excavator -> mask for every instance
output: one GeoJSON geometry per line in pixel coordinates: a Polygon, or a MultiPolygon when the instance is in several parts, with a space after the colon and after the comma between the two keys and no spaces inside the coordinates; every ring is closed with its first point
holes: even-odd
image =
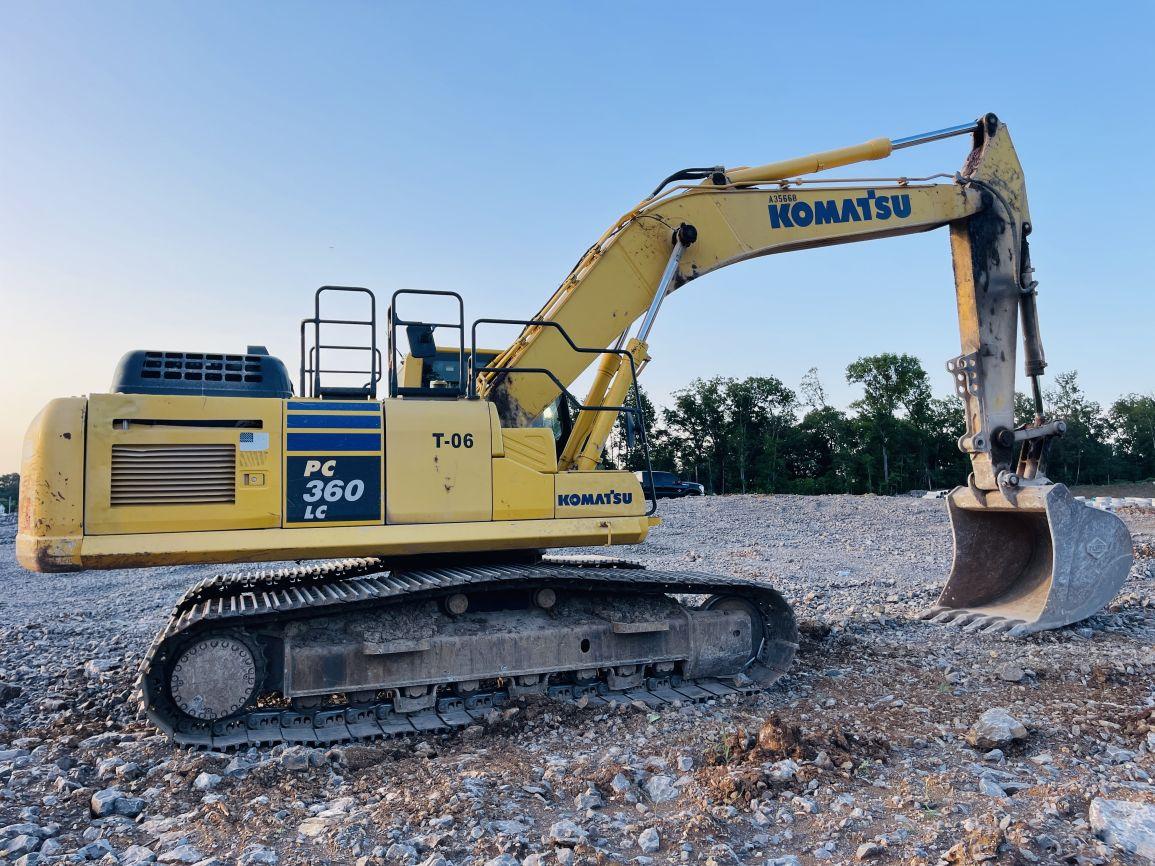
{"type": "Polygon", "coordinates": [[[1066,427],[1046,414],[1039,379],[1045,368],[1028,240],[1031,230],[1023,172],[1005,124],[991,113],[971,122],[903,138],[888,138],[754,167],[697,166],[673,173],[596,240],[532,319],[465,319],[463,299],[454,292],[394,291],[387,310],[382,358],[374,293],[361,287],[324,287],[315,294],[313,315],[302,322],[299,379],[295,391],[285,365],[258,345],[236,354],[138,350],[123,356],[109,393],[52,400],[30,424],[24,451],[16,556],[27,570],[46,572],[245,562],[251,569],[204,579],[181,597],[145,657],[139,683],[144,712],[179,744],[220,749],[277,742],[327,743],[451,729],[470,724],[517,695],[541,694],[587,706],[664,705],[761,690],[784,675],[799,645],[792,607],[767,581],[645,568],[624,558],[548,554],[553,549],[638,544],[657,523],[655,495],[633,473],[606,467],[602,453],[619,417],[642,464],[650,468],[645,419],[633,385],[650,359],[647,342],[666,296],[710,272],[758,256],[947,228],[949,233],[962,351],[946,364],[966,415],[959,446],[972,462],[968,480],[948,495],[955,556],[941,599],[924,617],[987,633],[1027,634],[1083,620],[1113,598],[1132,565],[1131,537],[1119,517],[1084,505],[1044,474],[1048,446],[1066,427]],[[816,174],[951,136],[969,136],[972,146],[959,172],[925,177],[839,179],[816,174]],[[1015,424],[1015,369],[1020,319],[1025,371],[1033,393],[1034,419],[1015,424]],[[502,326],[519,333],[503,350],[478,349],[479,332],[502,326]],[[437,302],[451,312],[428,319],[404,317],[402,307],[437,302]],[[337,300],[366,305],[366,314],[331,313],[337,300]]]}

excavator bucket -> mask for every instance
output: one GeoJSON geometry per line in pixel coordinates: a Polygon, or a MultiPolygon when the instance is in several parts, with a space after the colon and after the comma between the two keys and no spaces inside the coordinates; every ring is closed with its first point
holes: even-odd
{"type": "Polygon", "coordinates": [[[1077,502],[1063,484],[1021,488],[1010,496],[998,491],[981,491],[968,487],[955,488],[947,499],[954,541],[954,558],[949,578],[936,606],[922,613],[921,618],[940,623],[952,623],[969,631],[1004,632],[1018,636],[1075,623],[1095,613],[1112,599],[1126,578],[1133,560],[1132,543],[1128,528],[1117,515],[1077,502]]]}

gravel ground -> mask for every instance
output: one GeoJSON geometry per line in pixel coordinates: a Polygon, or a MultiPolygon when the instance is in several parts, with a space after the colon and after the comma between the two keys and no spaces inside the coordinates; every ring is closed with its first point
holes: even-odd
{"type": "Polygon", "coordinates": [[[663,523],[642,548],[626,552],[655,567],[693,568],[771,580],[796,606],[804,637],[794,670],[766,694],[656,712],[630,706],[610,713],[535,700],[514,703],[483,725],[449,736],[318,750],[282,747],[229,755],[174,750],[138,714],[131,685],[142,654],[180,592],[218,567],[174,568],[54,576],[25,574],[13,561],[11,518],[0,522],[0,864],[38,862],[304,864],[327,863],[528,866],[577,863],[829,864],[848,863],[1155,863],[1155,589],[1152,581],[1155,514],[1125,513],[1140,555],[1124,589],[1106,612],[1074,627],[1021,639],[969,635],[916,621],[915,613],[935,600],[951,557],[944,503],[910,498],[749,496],[705,498],[662,504],[663,523]]]}

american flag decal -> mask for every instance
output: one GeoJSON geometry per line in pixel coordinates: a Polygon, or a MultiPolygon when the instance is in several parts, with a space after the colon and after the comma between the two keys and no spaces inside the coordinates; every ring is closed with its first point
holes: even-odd
{"type": "Polygon", "coordinates": [[[268,432],[258,432],[247,431],[239,433],[239,450],[243,452],[255,452],[268,450],[270,438],[268,432]]]}

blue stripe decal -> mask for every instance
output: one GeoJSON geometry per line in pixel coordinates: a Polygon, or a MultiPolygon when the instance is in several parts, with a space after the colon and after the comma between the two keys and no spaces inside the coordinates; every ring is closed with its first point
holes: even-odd
{"type": "Polygon", "coordinates": [[[380,413],[381,405],[378,401],[355,402],[314,401],[308,402],[289,401],[287,408],[291,410],[319,411],[362,412],[380,413]]]}
{"type": "Polygon", "coordinates": [[[368,415],[364,414],[354,415],[314,415],[288,414],[287,420],[289,428],[322,428],[345,429],[381,429],[381,418],[380,414],[368,415]]]}
{"type": "Polygon", "coordinates": [[[326,453],[334,451],[381,451],[381,435],[374,433],[288,433],[287,438],[287,450],[291,452],[305,452],[326,453]]]}

